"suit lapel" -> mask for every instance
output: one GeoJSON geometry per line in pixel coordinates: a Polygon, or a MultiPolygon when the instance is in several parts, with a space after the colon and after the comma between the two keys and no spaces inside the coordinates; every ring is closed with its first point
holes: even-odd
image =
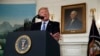
{"type": "Polygon", "coordinates": [[[52,24],[51,21],[49,21],[47,26],[46,30],[49,30],[50,29],[52,24]]]}
{"type": "Polygon", "coordinates": [[[39,25],[35,27],[38,27],[39,30],[41,30],[41,25],[42,23],[41,22],[37,24],[39,25]]]}

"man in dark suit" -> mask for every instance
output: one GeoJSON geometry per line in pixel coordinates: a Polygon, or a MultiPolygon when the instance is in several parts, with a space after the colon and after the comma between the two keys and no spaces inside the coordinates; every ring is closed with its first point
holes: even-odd
{"type": "Polygon", "coordinates": [[[38,15],[43,17],[45,18],[41,19],[43,21],[39,22],[33,23],[31,27],[31,30],[41,30],[42,31],[43,30],[49,32],[52,37],[56,40],[58,41],[60,37],[60,32],[59,23],[58,22],[50,21],[49,18],[49,12],[47,7],[43,7],[39,9],[38,14],[38,15]]]}
{"type": "Polygon", "coordinates": [[[47,52],[46,55],[49,56],[60,56],[60,46],[56,44],[55,46],[56,41],[58,41],[60,38],[60,32],[59,23],[58,22],[50,21],[49,18],[49,12],[47,7],[43,7],[39,9],[38,14],[38,15],[43,17],[45,18],[41,19],[41,22],[37,22],[32,24],[31,29],[31,30],[35,30],[36,32],[36,30],[45,31],[49,32],[51,36],[55,39],[55,41],[48,42],[53,44],[51,45],[47,45],[47,48],[50,50],[45,52],[47,52]],[[52,45],[53,45],[53,46],[52,47],[52,45]]]}

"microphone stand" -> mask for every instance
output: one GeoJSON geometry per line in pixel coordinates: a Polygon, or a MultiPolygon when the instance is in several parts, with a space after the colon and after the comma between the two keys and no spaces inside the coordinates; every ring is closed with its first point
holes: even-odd
{"type": "Polygon", "coordinates": [[[39,16],[37,15],[33,17],[32,22],[33,23],[35,23],[35,19],[39,16]]]}
{"type": "Polygon", "coordinates": [[[39,15],[37,15],[33,17],[32,22],[33,23],[35,23],[35,19],[37,18],[40,19],[44,19],[44,17],[39,15]]]}

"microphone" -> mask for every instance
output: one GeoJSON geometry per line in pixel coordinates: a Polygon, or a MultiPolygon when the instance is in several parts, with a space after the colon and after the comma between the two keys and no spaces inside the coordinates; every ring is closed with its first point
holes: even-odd
{"type": "Polygon", "coordinates": [[[40,19],[44,19],[44,17],[39,15],[37,15],[37,18],[40,19]]]}
{"type": "Polygon", "coordinates": [[[39,15],[37,15],[33,17],[32,22],[35,23],[35,18],[42,19],[44,19],[44,17],[39,15]]]}

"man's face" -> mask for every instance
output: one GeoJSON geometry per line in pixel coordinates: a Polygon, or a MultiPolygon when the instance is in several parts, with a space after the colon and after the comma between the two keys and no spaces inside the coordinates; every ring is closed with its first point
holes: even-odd
{"type": "Polygon", "coordinates": [[[44,17],[45,18],[41,20],[45,21],[49,20],[49,13],[47,9],[41,9],[38,14],[39,14],[39,15],[44,17]]]}
{"type": "Polygon", "coordinates": [[[72,18],[70,19],[75,19],[75,18],[77,14],[75,12],[71,12],[70,17],[72,18]]]}

